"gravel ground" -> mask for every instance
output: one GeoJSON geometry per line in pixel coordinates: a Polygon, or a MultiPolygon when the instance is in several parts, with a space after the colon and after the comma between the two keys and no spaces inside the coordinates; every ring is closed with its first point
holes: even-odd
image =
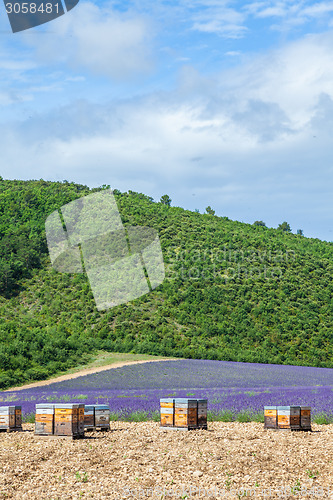
{"type": "Polygon", "coordinates": [[[160,429],[159,424],[154,422],[131,423],[123,422],[111,422],[111,432],[86,433],[85,439],[75,441],[59,438],[43,438],[34,436],[32,424],[24,424],[24,433],[0,433],[0,498],[30,499],[92,499],[154,498],[158,499],[221,498],[314,498],[333,499],[333,425],[320,426],[313,423],[313,433],[303,432],[265,431],[260,423],[209,423],[208,431],[177,431],[160,429]]]}

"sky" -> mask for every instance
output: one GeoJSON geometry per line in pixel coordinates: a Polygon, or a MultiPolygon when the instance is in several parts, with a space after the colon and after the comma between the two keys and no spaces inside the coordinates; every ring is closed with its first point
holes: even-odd
{"type": "Polygon", "coordinates": [[[293,232],[302,229],[305,236],[333,242],[333,1],[293,1],[163,0],[81,1],[70,12],[44,25],[12,34],[4,6],[0,4],[0,175],[6,179],[23,179],[68,180],[94,187],[107,184],[122,191],[132,190],[144,193],[158,201],[163,194],[169,194],[173,205],[203,213],[208,204],[221,216],[248,223],[261,220],[272,228],[287,220],[293,232]]]}

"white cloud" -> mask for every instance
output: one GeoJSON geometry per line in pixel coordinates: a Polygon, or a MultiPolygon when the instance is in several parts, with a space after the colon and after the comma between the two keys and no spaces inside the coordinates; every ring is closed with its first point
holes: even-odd
{"type": "Polygon", "coordinates": [[[189,66],[183,68],[176,89],[172,92],[157,93],[121,101],[112,101],[99,105],[83,100],[38,115],[22,123],[8,123],[1,129],[0,142],[4,177],[61,179],[68,178],[91,185],[107,183],[122,190],[131,189],[144,192],[156,198],[167,192],[176,204],[203,210],[209,203],[219,214],[242,220],[264,219],[269,226],[287,220],[293,228],[302,227],[307,235],[307,224],[312,224],[323,232],[332,220],[327,208],[332,203],[328,188],[331,182],[333,114],[333,69],[330,63],[333,49],[333,34],[309,36],[246,62],[231,70],[207,78],[189,66]]]}
{"type": "Polygon", "coordinates": [[[310,120],[319,95],[324,92],[333,97],[333,67],[331,63],[331,56],[333,48],[333,33],[307,36],[300,40],[289,44],[282,48],[268,53],[253,60],[225,74],[224,78],[227,82],[224,86],[227,92],[228,97],[234,100],[240,108],[250,99],[276,103],[287,116],[295,129],[303,128],[310,120]]]}
{"type": "Polygon", "coordinates": [[[241,52],[239,51],[229,51],[225,53],[225,55],[233,57],[238,56],[242,55],[241,54],[241,52]]]}
{"type": "Polygon", "coordinates": [[[261,10],[257,13],[257,17],[263,18],[267,17],[271,17],[275,16],[280,17],[284,17],[286,14],[286,10],[284,7],[280,6],[276,6],[274,7],[268,7],[261,10]]]}
{"type": "Polygon", "coordinates": [[[290,27],[304,24],[312,20],[319,19],[327,25],[329,25],[329,13],[333,12],[333,2],[324,1],[315,3],[304,0],[288,1],[290,0],[269,0],[271,1],[257,2],[252,2],[244,5],[243,12],[258,18],[264,18],[277,17],[281,18],[281,24],[279,25],[275,24],[271,26],[275,29],[285,29],[290,27]]]}
{"type": "Polygon", "coordinates": [[[302,12],[303,15],[311,17],[321,16],[333,11],[333,2],[319,2],[305,8],[302,12]]]}
{"type": "Polygon", "coordinates": [[[244,25],[245,17],[241,12],[217,2],[205,2],[206,8],[200,10],[195,14],[191,16],[193,23],[192,29],[199,31],[217,34],[227,38],[238,38],[243,36],[247,29],[244,25]]]}
{"type": "Polygon", "coordinates": [[[34,47],[38,58],[45,64],[67,64],[69,68],[76,70],[86,70],[95,74],[109,77],[116,80],[128,79],[139,74],[144,74],[150,71],[152,65],[151,52],[152,27],[145,17],[128,13],[121,13],[106,7],[99,7],[89,2],[81,2],[71,12],[49,23],[51,28],[45,25],[47,31],[42,38],[39,32],[20,34],[26,44],[34,47]]]}

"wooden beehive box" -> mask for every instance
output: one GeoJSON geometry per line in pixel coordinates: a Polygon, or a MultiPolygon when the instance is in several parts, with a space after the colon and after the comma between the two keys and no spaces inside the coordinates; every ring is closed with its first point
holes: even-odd
{"type": "Polygon", "coordinates": [[[208,400],[206,399],[198,399],[197,402],[197,422],[198,428],[205,429],[207,429],[207,410],[208,400]]]}
{"type": "Polygon", "coordinates": [[[277,412],[277,406],[264,406],[264,429],[277,429],[278,425],[277,412]]]}
{"type": "Polygon", "coordinates": [[[311,431],[311,407],[307,406],[301,406],[300,409],[300,417],[301,423],[300,421],[301,428],[302,430],[307,431],[311,431]]]}
{"type": "Polygon", "coordinates": [[[35,435],[53,435],[54,431],[54,404],[42,403],[36,404],[35,421],[35,435]]]}
{"type": "Polygon", "coordinates": [[[15,426],[17,430],[22,429],[22,407],[20,406],[15,406],[15,426]]]}
{"type": "Polygon", "coordinates": [[[301,430],[300,411],[300,406],[277,406],[278,429],[283,430],[301,430]]]}
{"type": "Polygon", "coordinates": [[[95,406],[93,405],[85,405],[84,410],[84,425],[85,429],[89,427],[90,428],[94,427],[95,425],[95,406]]]}
{"type": "Polygon", "coordinates": [[[10,431],[21,431],[22,429],[21,422],[22,424],[21,415],[21,406],[10,405],[12,406],[4,406],[0,407],[0,430],[5,431],[3,430],[10,431]]]}
{"type": "Polygon", "coordinates": [[[68,404],[64,404],[54,404],[54,434],[61,436],[73,436],[84,437],[84,404],[78,404],[74,403],[68,404]]]}
{"type": "Polygon", "coordinates": [[[175,400],[172,398],[163,398],[161,399],[160,400],[160,426],[165,427],[170,427],[174,426],[174,410],[175,400]]]}
{"type": "Polygon", "coordinates": [[[100,404],[102,405],[94,405],[95,407],[94,412],[95,410],[95,427],[98,427],[104,429],[109,429],[110,427],[110,411],[109,406],[100,404]]]}
{"type": "Polygon", "coordinates": [[[175,399],[174,422],[175,427],[192,429],[197,428],[198,424],[197,399],[177,398],[175,399]]]}

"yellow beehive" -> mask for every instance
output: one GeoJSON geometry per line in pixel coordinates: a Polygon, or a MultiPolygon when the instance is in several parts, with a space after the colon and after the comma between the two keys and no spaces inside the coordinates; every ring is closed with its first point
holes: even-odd
{"type": "Polygon", "coordinates": [[[54,404],[43,403],[39,404],[36,404],[35,423],[35,435],[53,435],[54,431],[54,404]]]}
{"type": "Polygon", "coordinates": [[[301,430],[300,419],[300,406],[277,406],[277,419],[278,429],[295,430],[301,430]]]}
{"type": "Polygon", "coordinates": [[[276,429],[278,424],[277,421],[277,406],[265,406],[264,409],[264,428],[267,429],[276,429]]]}
{"type": "Polygon", "coordinates": [[[160,425],[163,427],[172,427],[174,424],[174,399],[170,398],[162,398],[164,399],[160,399],[160,425]]]}
{"type": "Polygon", "coordinates": [[[197,401],[196,399],[178,398],[175,401],[175,418],[174,423],[175,427],[197,428],[198,424],[197,401]]]}
{"type": "Polygon", "coordinates": [[[83,437],[84,435],[84,404],[54,404],[54,435],[61,435],[68,436],[83,437]]]}

